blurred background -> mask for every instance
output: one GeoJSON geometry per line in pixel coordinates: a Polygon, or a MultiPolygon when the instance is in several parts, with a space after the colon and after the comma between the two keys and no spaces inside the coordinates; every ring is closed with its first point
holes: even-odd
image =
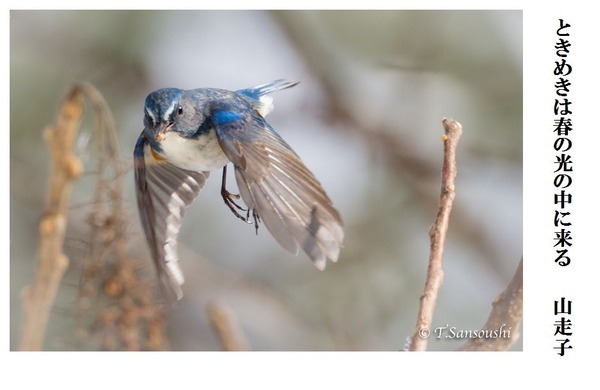
{"type": "MultiPolygon", "coordinates": [[[[253,227],[235,218],[219,197],[220,173],[215,172],[186,215],[179,239],[180,262],[186,278],[183,301],[164,311],[165,350],[222,350],[220,341],[210,323],[206,307],[216,302],[236,318],[240,331],[253,350],[402,350],[413,332],[429,254],[428,230],[436,215],[442,162],[442,117],[457,119],[465,130],[459,144],[457,190],[445,252],[445,277],[432,326],[454,326],[460,329],[481,329],[489,314],[492,301],[508,284],[522,255],[522,13],[518,11],[15,11],[11,15],[10,244],[11,349],[17,349],[23,318],[21,290],[33,281],[38,223],[44,205],[50,159],[42,135],[72,83],[87,80],[100,90],[114,114],[125,169],[123,201],[126,209],[128,250],[149,282],[155,284],[155,274],[138,220],[133,184],[132,151],[142,127],[143,103],[147,93],[162,87],[242,89],[281,78],[301,82],[298,86],[274,95],[275,109],[267,121],[288,141],[319,180],[345,220],[346,242],[338,262],[320,273],[303,253],[293,257],[279,246],[263,226],[256,237],[253,227]]],[[[79,151],[89,172],[74,187],[66,248],[71,262],[50,317],[45,350],[104,349],[112,347],[99,341],[97,326],[86,329],[77,305],[89,221],[87,208],[94,191],[93,157],[87,140],[94,124],[86,118],[79,151]]],[[[466,340],[431,340],[429,350],[455,350],[466,340]]],[[[521,340],[512,349],[522,350],[521,340]]],[[[229,190],[237,191],[232,179],[229,190]]]]}

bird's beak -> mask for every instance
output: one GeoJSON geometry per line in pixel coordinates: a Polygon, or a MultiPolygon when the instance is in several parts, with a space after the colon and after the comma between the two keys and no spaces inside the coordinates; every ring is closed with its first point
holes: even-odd
{"type": "Polygon", "coordinates": [[[156,131],[155,136],[156,141],[160,142],[164,140],[166,138],[166,134],[170,129],[172,125],[171,123],[167,122],[161,122],[159,125],[158,131],[156,131]]]}

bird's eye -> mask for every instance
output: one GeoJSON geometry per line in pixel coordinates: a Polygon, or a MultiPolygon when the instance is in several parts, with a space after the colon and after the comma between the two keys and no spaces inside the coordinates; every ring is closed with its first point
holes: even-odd
{"type": "Polygon", "coordinates": [[[178,108],[177,114],[180,115],[184,114],[183,113],[183,109],[180,105],[178,108]]]}

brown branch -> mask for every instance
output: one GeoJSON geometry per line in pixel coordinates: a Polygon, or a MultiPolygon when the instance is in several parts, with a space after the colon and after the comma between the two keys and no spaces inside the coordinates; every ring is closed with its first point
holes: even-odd
{"type": "Polygon", "coordinates": [[[84,151],[89,154],[94,154],[97,166],[93,172],[97,177],[96,188],[88,217],[89,234],[85,240],[87,251],[84,256],[78,296],[78,337],[87,342],[86,349],[91,346],[89,340],[100,340],[100,349],[166,349],[168,344],[165,337],[166,318],[163,305],[157,305],[153,287],[143,277],[141,263],[127,255],[127,235],[128,217],[122,202],[123,182],[125,170],[116,134],[113,116],[108,105],[99,91],[90,83],[78,83],[72,87],[60,108],[55,124],[47,128],[44,134],[49,146],[51,157],[51,174],[47,205],[40,223],[40,233],[35,278],[31,285],[23,290],[25,314],[20,346],[22,350],[42,350],[49,314],[63,275],[70,262],[63,252],[71,192],[74,182],[83,171],[83,166],[75,154],[74,147],[80,129],[84,101],[88,101],[94,115],[96,127],[90,138],[96,147],[93,151],[84,151]]]}
{"type": "Polygon", "coordinates": [[[506,350],[519,339],[520,335],[519,330],[523,314],[523,261],[522,258],[513,277],[504,292],[497,297],[492,304],[492,310],[483,329],[484,331],[499,332],[498,337],[473,339],[468,342],[459,349],[465,351],[499,351],[506,350]]]}
{"type": "Polygon", "coordinates": [[[69,200],[73,184],[83,171],[83,166],[74,153],[74,145],[83,112],[83,96],[80,90],[74,86],[60,107],[55,124],[45,129],[44,136],[47,142],[51,157],[51,173],[46,206],[39,224],[39,239],[37,251],[37,264],[33,283],[24,289],[23,293],[24,309],[24,322],[20,344],[20,350],[38,350],[42,349],[49,314],[63,275],[69,264],[69,259],[63,252],[63,245],[66,231],[69,200]]]}
{"type": "Polygon", "coordinates": [[[233,311],[223,303],[218,301],[211,301],[208,305],[206,310],[211,324],[217,335],[225,351],[246,351],[250,350],[250,346],[242,331],[238,320],[233,311]]]}
{"type": "Polygon", "coordinates": [[[442,138],[444,143],[444,158],[442,170],[442,183],[440,200],[436,219],[429,232],[430,238],[430,254],[425,287],[420,299],[420,305],[415,332],[412,338],[410,346],[410,351],[424,351],[426,348],[434,311],[440,289],[444,279],[443,261],[444,248],[451,210],[455,196],[455,186],[454,181],[457,174],[456,161],[456,147],[462,132],[461,124],[453,120],[444,118],[442,122],[444,129],[444,134],[442,138]]]}

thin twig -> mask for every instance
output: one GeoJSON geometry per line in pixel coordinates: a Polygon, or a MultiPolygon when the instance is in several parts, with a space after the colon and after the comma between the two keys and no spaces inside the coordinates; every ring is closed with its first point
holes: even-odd
{"type": "Polygon", "coordinates": [[[83,96],[79,88],[73,88],[61,105],[54,125],[48,127],[44,133],[51,156],[51,173],[47,200],[44,212],[39,224],[39,239],[37,251],[37,264],[33,283],[24,289],[23,293],[24,309],[24,322],[20,344],[20,350],[38,350],[42,349],[49,314],[63,275],[69,264],[69,259],[63,252],[63,245],[66,231],[69,200],[73,184],[83,171],[83,166],[74,153],[74,145],[83,112],[83,96]]]}
{"type": "Polygon", "coordinates": [[[420,305],[415,332],[412,338],[410,346],[410,351],[425,351],[439,291],[443,282],[444,275],[443,266],[443,255],[450,214],[455,196],[455,186],[454,181],[457,175],[456,158],[456,147],[462,132],[461,124],[453,120],[444,118],[442,122],[444,129],[444,158],[442,170],[442,183],[440,200],[436,219],[429,232],[430,238],[430,254],[425,287],[420,299],[420,305]]]}
{"type": "Polygon", "coordinates": [[[246,351],[250,350],[250,346],[242,331],[238,320],[234,312],[222,302],[218,301],[211,301],[208,305],[206,310],[211,324],[217,335],[225,351],[246,351]]]}
{"type": "Polygon", "coordinates": [[[504,292],[497,297],[492,304],[492,310],[483,329],[485,331],[489,331],[488,334],[495,334],[489,332],[499,332],[492,337],[472,339],[459,349],[465,351],[501,351],[506,350],[519,339],[520,335],[519,329],[523,315],[523,260],[521,259],[514,275],[504,292]]]}

